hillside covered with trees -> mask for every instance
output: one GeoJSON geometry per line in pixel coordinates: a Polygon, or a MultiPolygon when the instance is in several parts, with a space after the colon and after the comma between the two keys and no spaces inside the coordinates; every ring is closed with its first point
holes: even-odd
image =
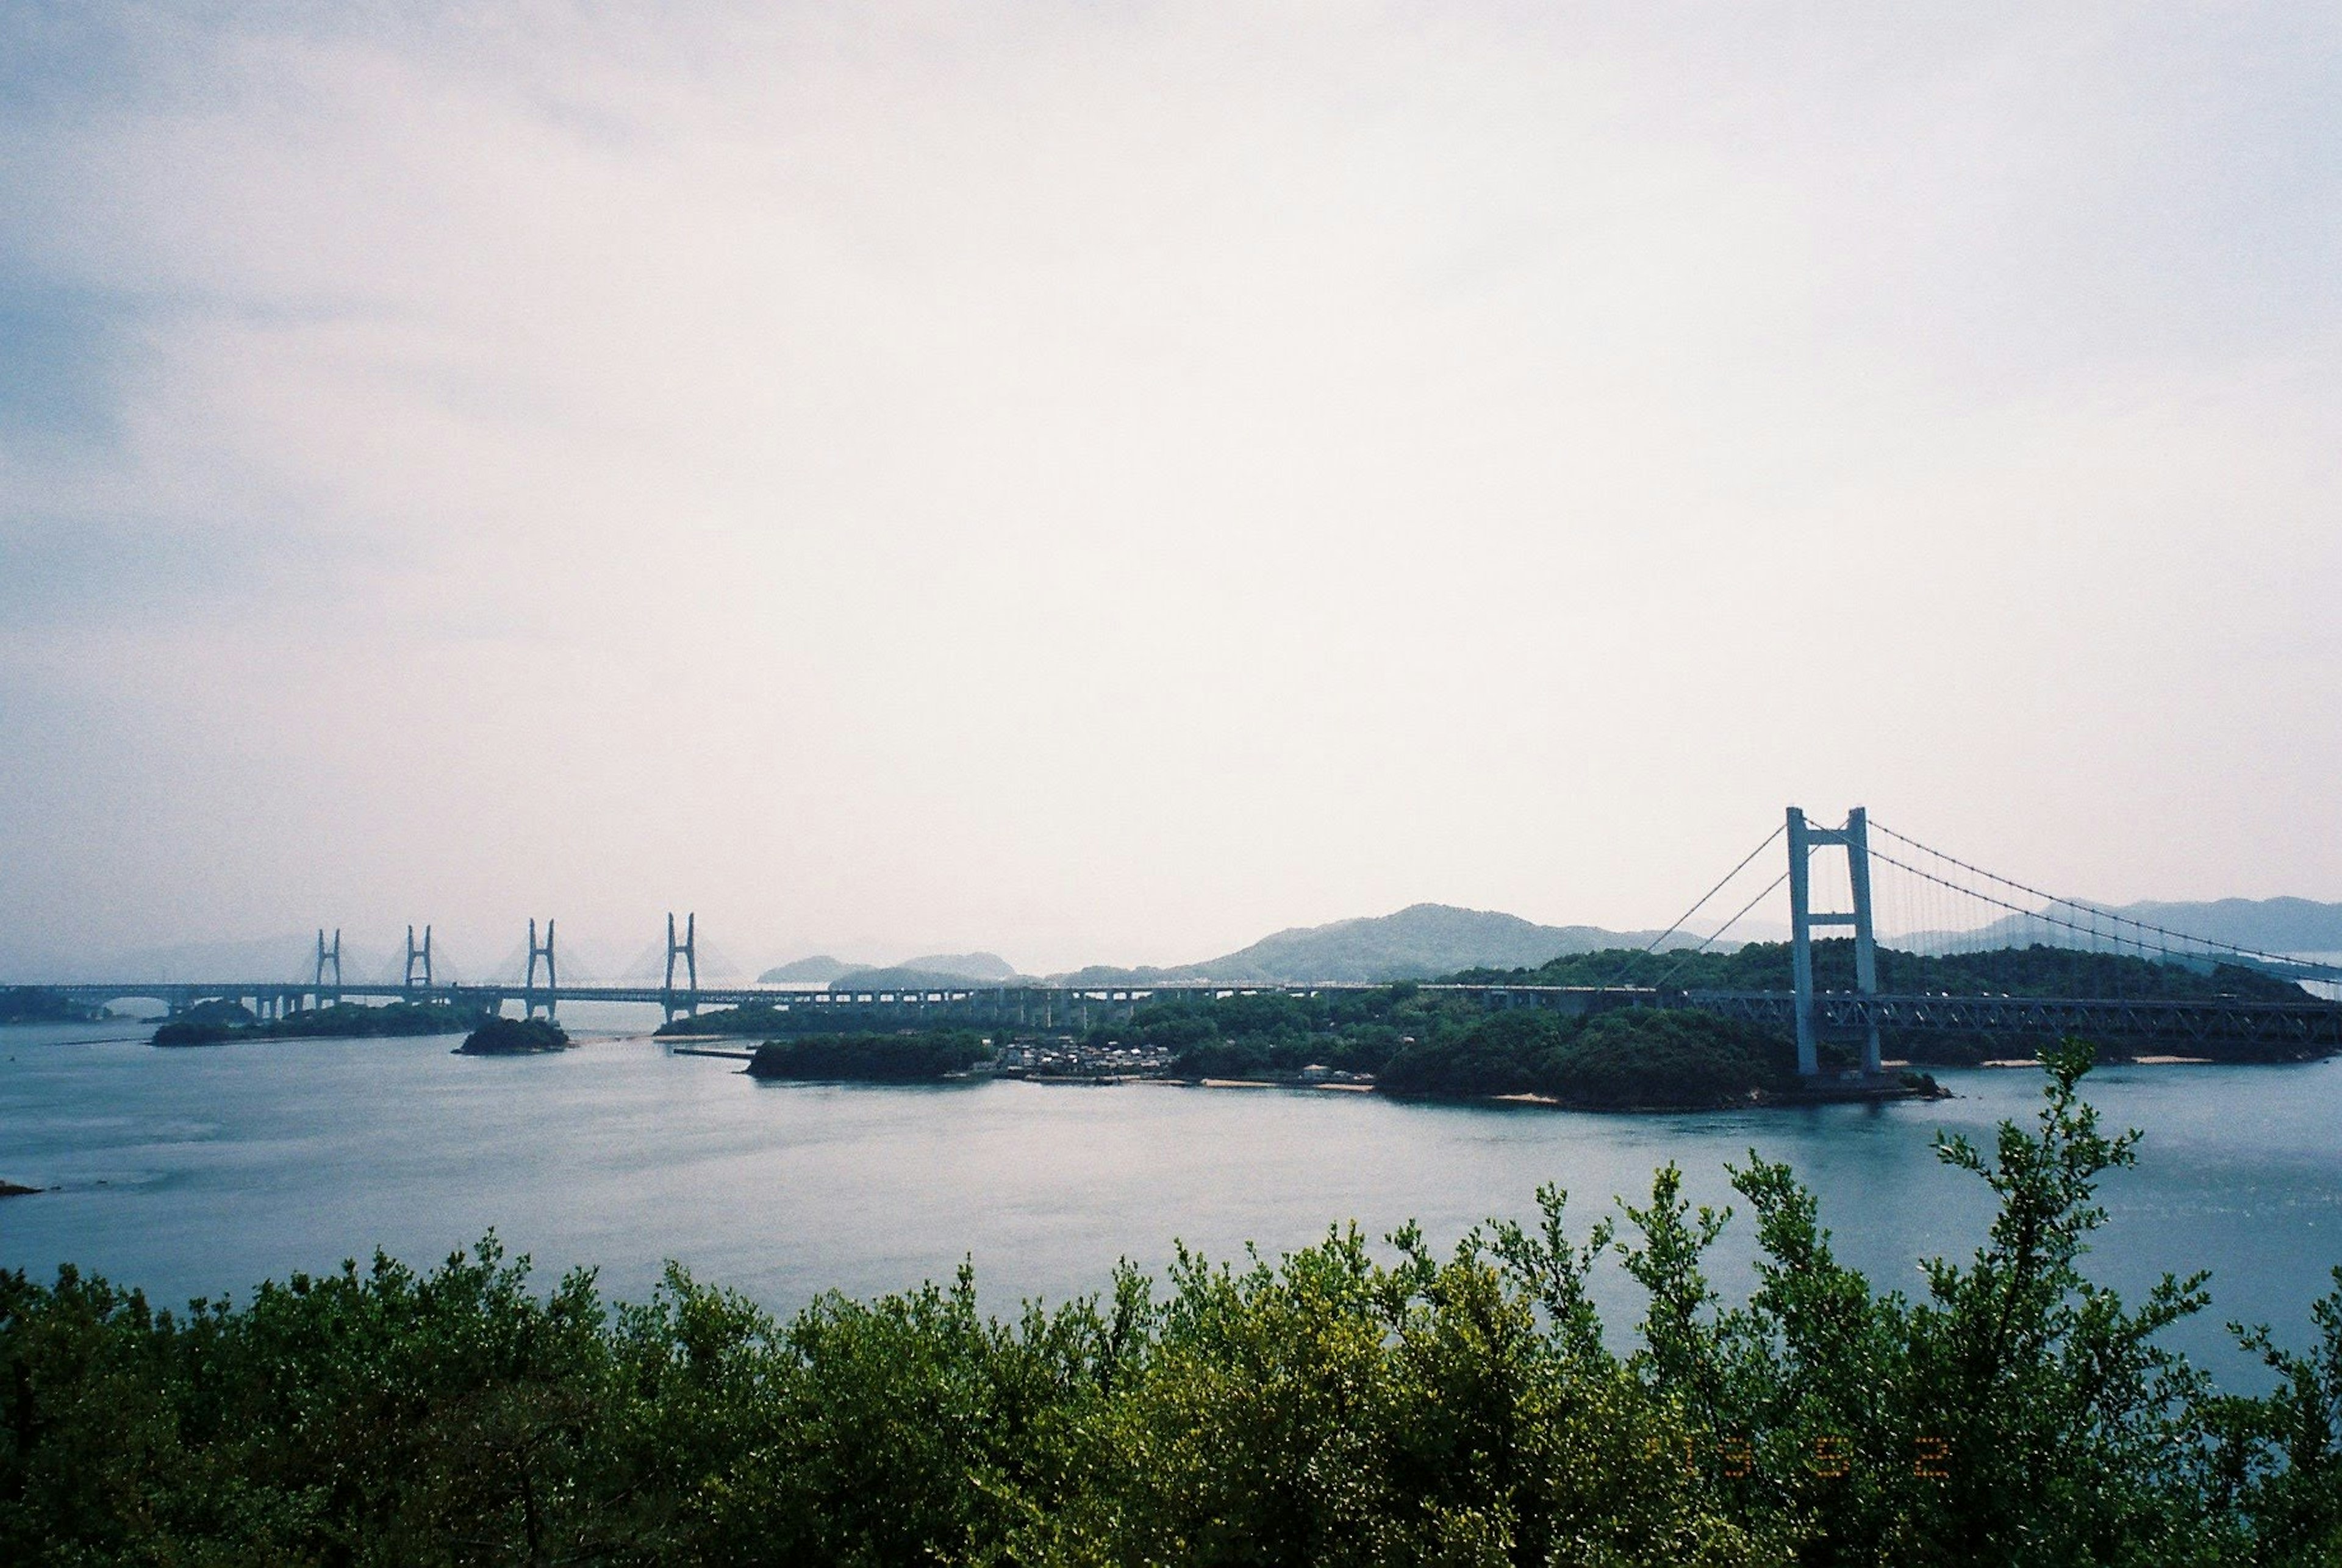
{"type": "Polygon", "coordinates": [[[768,1041],[757,1047],[746,1070],[751,1076],[766,1079],[886,1083],[932,1082],[963,1073],[993,1053],[984,1038],[973,1031],[926,1031],[904,1034],[816,1034],[768,1041]]]}
{"type": "MultiPolygon", "coordinates": [[[[1589,1108],[1697,1108],[1798,1095],[1788,1031],[1726,1020],[1686,1004],[1696,989],[1786,991],[1792,984],[1787,944],[1754,944],[1728,954],[1656,954],[1617,949],[1560,958],[1533,970],[1470,971],[1453,978],[1467,984],[1656,990],[1656,1005],[1616,1006],[1585,1014],[1519,997],[1463,993],[1412,983],[1309,995],[1168,994],[1141,1004],[1127,1019],[1096,1023],[1081,1043],[1095,1052],[1126,1047],[1164,1058],[1167,1075],[1190,1081],[1296,1078],[1310,1066],[1374,1079],[1386,1093],[1428,1096],[1532,1096],[1589,1108]]],[[[2311,1000],[2297,985],[2239,966],[2199,969],[2107,953],[2039,947],[1937,957],[1880,950],[1880,985],[1891,992],[2184,999],[2231,996],[2287,1004],[2311,1000]]],[[[677,1020],[659,1031],[665,1035],[726,1034],[786,1042],[795,1034],[834,1033],[842,1018],[835,1011],[756,1004],[677,1020]]],[[[1887,1054],[1923,1067],[2023,1055],[2040,1043],[2014,1034],[1889,1030],[1887,1054]]],[[[2187,1046],[2189,1053],[2233,1062],[2292,1058],[2302,1047],[2209,1041],[2187,1046]]],[[[1853,986],[1851,944],[1842,939],[1817,944],[1817,978],[1826,988],[1853,986]]],[[[2170,1052],[2170,1041],[2107,1040],[2109,1056],[2170,1052]]],[[[1851,1042],[1823,1042],[1826,1071],[1855,1064],[1851,1042]]],[[[1911,1093],[1935,1093],[1933,1080],[1917,1072],[1904,1080],[1911,1093]]],[[[1004,1026],[986,1030],[996,1044],[1035,1032],[1004,1026]]],[[[809,1076],[857,1077],[846,1063],[809,1076]]]]}
{"type": "MultiPolygon", "coordinates": [[[[2297,984],[2230,964],[2199,966],[2120,954],[2036,944],[1969,953],[1920,954],[1880,946],[1877,952],[1879,987],[1891,993],[1981,993],[2024,996],[2199,999],[2230,996],[2280,1003],[2310,1000],[2297,984]]],[[[1794,981],[1789,944],[1755,943],[1726,952],[1684,953],[1614,949],[1564,955],[1533,968],[1466,970],[1450,977],[1456,982],[1576,986],[1660,986],[1678,990],[1787,990],[1794,981]]],[[[1816,984],[1826,990],[1854,988],[1853,942],[1847,937],[1814,942],[1816,984]]]]}
{"type": "Polygon", "coordinates": [[[1785,1036],[1686,1009],[1623,1008],[1586,1017],[1539,1007],[1490,1009],[1474,998],[1401,984],[1371,992],[1306,997],[1269,994],[1166,1000],[1141,1007],[1127,1024],[1093,1029],[1092,1039],[1169,1051],[1169,1074],[1192,1080],[1290,1076],[1312,1065],[1373,1077],[1382,1091],[1406,1095],[1458,1097],[1534,1096],[1591,1108],[1696,1108],[1739,1103],[1796,1088],[1794,1048],[1785,1036]]]}
{"type": "Polygon", "coordinates": [[[1429,979],[1473,965],[1536,965],[1554,956],[1650,939],[1657,933],[1621,933],[1586,925],[1545,926],[1509,914],[1420,903],[1385,916],[1356,918],[1277,932],[1239,950],[1196,963],[1162,968],[1096,966],[1056,977],[1065,984],[1089,985],[1158,984],[1184,980],[1209,980],[1236,984],[1337,982],[1377,984],[1429,979]]]}
{"type": "MultiPolygon", "coordinates": [[[[2155,961],[2130,954],[2037,945],[1938,955],[1877,949],[1878,987],[1889,993],[2187,1001],[2234,998],[2276,1004],[2302,1004],[2315,1000],[2297,984],[2245,966],[2155,961]]],[[[1674,954],[1621,950],[1567,955],[1533,969],[1466,971],[1454,978],[1467,983],[1576,986],[1643,986],[1675,994],[1697,990],[1787,991],[1794,984],[1787,944],[1752,944],[1729,953],[1674,954]]],[[[1881,1037],[1887,1055],[1929,1065],[1965,1064],[2022,1054],[2037,1044],[2002,1034],[1889,1029],[1881,1037]]],[[[2186,1052],[2215,1060],[2243,1062],[2298,1059],[2322,1053],[2286,1043],[2207,1040],[2189,1043],[2186,1052]]],[[[1854,989],[1853,943],[1838,937],[1815,943],[1816,984],[1823,989],[1854,989]]],[[[2110,1057],[2171,1052],[2172,1042],[2107,1036],[2099,1043],[2110,1057]]]]}
{"type": "Polygon", "coordinates": [[[55,990],[38,986],[0,986],[0,1024],[89,1022],[104,1016],[104,1009],[71,1000],[55,990]]]}
{"type": "Polygon", "coordinates": [[[215,1000],[198,1004],[183,1015],[159,1024],[150,1043],[159,1046],[206,1045],[249,1039],[365,1038],[418,1036],[466,1033],[481,1024],[483,1014],[476,1008],[460,1008],[445,1004],[396,1002],[377,1006],[342,1003],[262,1020],[239,1003],[215,1000]]]}

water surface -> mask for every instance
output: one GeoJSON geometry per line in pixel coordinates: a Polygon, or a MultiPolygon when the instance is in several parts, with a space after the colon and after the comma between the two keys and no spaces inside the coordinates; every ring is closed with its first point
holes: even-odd
{"type": "MultiPolygon", "coordinates": [[[[68,1260],[173,1302],[385,1251],[429,1262],[493,1230],[546,1271],[589,1263],[615,1294],[644,1295],[668,1258],[783,1311],[829,1287],[863,1296],[946,1276],[968,1255],[989,1305],[1096,1291],[1119,1256],[1160,1267],[1176,1238],[1224,1258],[1252,1242],[1273,1256],[1353,1219],[1376,1237],[1413,1217],[1443,1246],[1489,1215],[1528,1217],[1540,1182],[1566,1186],[1582,1225],[1674,1160],[1697,1200],[1728,1202],[1722,1166],[1751,1151],[1791,1163],[1817,1191],[1843,1254],[1881,1283],[1916,1291],[1919,1258],[1973,1249],[1990,1210],[1980,1183],[1940,1166],[1929,1148],[1939,1129],[1987,1138],[1998,1118],[2032,1114],[2039,1073],[1977,1070],[1940,1074],[1961,1098],[1929,1104],[1633,1116],[1411,1104],[1336,1092],[983,1084],[910,1088],[759,1084],[727,1060],[676,1056],[642,1037],[595,1037],[555,1057],[454,1056],[451,1039],[239,1043],[208,1049],[155,1050],[137,1026],[0,1028],[0,1177],[60,1190],[0,1201],[0,1263],[44,1274],[68,1260]]],[[[2191,1352],[2232,1363],[2217,1319],[2270,1320],[2297,1343],[2342,1250],[2342,1062],[2295,1067],[2107,1067],[2088,1082],[2110,1124],[2147,1131],[2139,1169],[2110,1178],[2095,1274],[2130,1293],[2162,1272],[2212,1268],[2217,1306],[2178,1339],[2191,1352]]],[[[1745,1219],[1716,1256],[1720,1282],[1744,1286],[1745,1219]]],[[[1635,1311],[1631,1292],[1615,1279],[1603,1288],[1615,1318],[1635,1311]]]]}

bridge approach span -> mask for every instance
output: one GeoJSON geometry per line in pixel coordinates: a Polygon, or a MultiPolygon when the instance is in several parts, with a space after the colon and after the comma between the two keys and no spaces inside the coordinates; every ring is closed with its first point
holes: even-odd
{"type": "MultiPolygon", "coordinates": [[[[435,1003],[494,1012],[518,1002],[527,1012],[571,1002],[659,1005],[672,1016],[690,1017],[701,1009],[761,1005],[853,1028],[954,1024],[1077,1029],[1122,1021],[1149,1001],[1241,995],[1342,996],[1382,989],[1366,983],[1243,984],[1178,982],[1137,985],[1070,986],[1038,984],[835,991],[769,986],[704,986],[693,991],[651,984],[349,984],[319,991],[312,984],[248,982],[69,983],[43,988],[93,1006],[141,998],[161,1001],[175,1014],[206,999],[236,1000],[275,1014],[342,1000],[435,1003]]],[[[1810,997],[1812,1027],[1824,1037],[1867,1041],[1875,1031],[1967,1033],[2051,1038],[2070,1034],[2090,1039],[2342,1049],[2342,1004],[2318,1001],[1991,996],[1822,991],[1810,997]]],[[[1684,1006],[1792,1033],[1801,1003],[1795,991],[1740,991],[1425,983],[1419,991],[1472,998],[1486,1008],[1539,1007],[1581,1015],[1624,1007],[1684,1006]]]]}

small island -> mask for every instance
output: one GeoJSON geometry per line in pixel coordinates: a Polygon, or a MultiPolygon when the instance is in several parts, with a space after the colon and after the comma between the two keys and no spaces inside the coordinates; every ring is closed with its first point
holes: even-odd
{"type": "Polygon", "coordinates": [[[498,1016],[487,1018],[468,1034],[454,1054],[482,1055],[540,1054],[571,1048],[574,1044],[567,1033],[550,1018],[516,1019],[498,1016]]]}
{"type": "Polygon", "coordinates": [[[32,1194],[41,1191],[38,1187],[27,1186],[0,1179],[0,1197],[7,1197],[32,1194]]]}
{"type": "Polygon", "coordinates": [[[992,1054],[991,1043],[971,1031],[931,1031],[909,1034],[819,1034],[768,1041],[758,1046],[746,1072],[758,1079],[893,1084],[934,1082],[963,1074],[992,1054]]]}
{"type": "Polygon", "coordinates": [[[1513,1103],[1596,1111],[1684,1111],[1839,1099],[1886,1100],[1939,1096],[1943,1092],[1929,1074],[1906,1072],[1866,1078],[1836,1073],[1819,1084],[1797,1074],[1794,1044],[1777,1033],[1686,1008],[1628,1007],[1583,1016],[1536,1007],[1490,1010],[1469,999],[1403,985],[1314,999],[1274,994],[1167,999],[1141,1005],[1130,1018],[1076,1034],[1003,1028],[986,1034],[964,1028],[861,1033],[809,1033],[767,1039],[751,1055],[747,1072],[757,1079],[886,1084],[930,1083],[976,1074],[1090,1084],[1146,1080],[1196,1085],[1279,1085],[1379,1093],[1395,1097],[1513,1103]]]}
{"type": "Polygon", "coordinates": [[[199,1003],[158,1026],[150,1043],[162,1047],[212,1045],[244,1040],[413,1037],[462,1033],[474,1027],[483,1016],[479,1010],[437,1003],[393,1003],[378,1007],[343,1004],[288,1014],[281,1018],[262,1020],[237,1001],[213,999],[199,1003]]]}
{"type": "MultiPolygon", "coordinates": [[[[1753,944],[1728,954],[1614,951],[1563,955],[1535,970],[1463,972],[1444,984],[1405,982],[1338,992],[1166,990],[1093,1022],[989,1021],[976,1034],[965,1016],[929,1029],[865,1034],[837,1033],[849,1007],[757,1001],[670,1022],[660,1035],[761,1038],[750,1068],[758,1078],[909,1084],[966,1074],[1092,1084],[1148,1080],[1206,1086],[1284,1085],[1423,1099],[1516,1103],[1604,1112],[1688,1111],[1944,1097],[1946,1092],[1927,1069],[2024,1059],[2046,1041],[2019,1033],[1888,1027],[1881,1031],[1887,1071],[1864,1073],[1855,1041],[1821,1040],[1817,1074],[1801,1074],[1788,1027],[1729,1018],[1701,1004],[1700,991],[1787,993],[1792,979],[1787,944],[1753,944]]],[[[1877,950],[1880,989],[1892,994],[2307,1003],[2312,998],[2295,982],[2228,964],[2158,962],[2130,954],[2035,946],[1942,955],[1877,950]]],[[[2330,1055],[2332,1048],[2308,1040],[2209,1038],[2189,1042],[2188,1061],[2283,1063],[2330,1055]]],[[[1853,987],[1852,942],[1828,938],[1813,944],[1816,977],[1824,990],[1853,987]]],[[[2172,1062],[2167,1038],[2117,1034],[2093,1041],[2107,1061],[2172,1062]]]]}

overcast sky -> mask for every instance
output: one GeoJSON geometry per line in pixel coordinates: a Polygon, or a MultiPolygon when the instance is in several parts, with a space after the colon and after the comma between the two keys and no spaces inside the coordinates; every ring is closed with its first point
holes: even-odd
{"type": "Polygon", "coordinates": [[[1270,931],[1434,900],[1618,927],[1665,924],[1798,803],[1833,820],[1847,806],[2041,886],[2102,899],[2341,894],[2342,11],[2303,5],[673,5],[127,6],[15,3],[0,25],[0,957],[336,925],[382,948],[412,919],[485,961],[535,915],[629,955],[674,907],[743,961],[992,946],[1026,968],[1201,958],[1270,931]]]}

